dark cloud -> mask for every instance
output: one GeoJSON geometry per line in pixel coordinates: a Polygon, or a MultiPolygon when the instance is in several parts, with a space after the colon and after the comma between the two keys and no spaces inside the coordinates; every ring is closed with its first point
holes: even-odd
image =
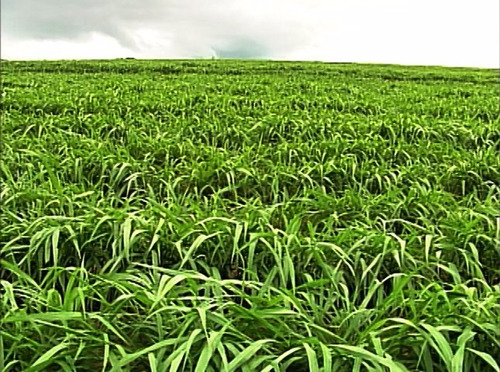
{"type": "Polygon", "coordinates": [[[2,27],[4,31],[17,37],[42,40],[46,39],[50,40],[57,39],[63,40],[80,39],[87,37],[90,33],[97,32],[110,36],[118,40],[123,45],[129,47],[135,45],[129,27],[142,16],[151,16],[157,14],[153,8],[161,2],[149,0],[150,6],[148,12],[144,12],[144,7],[138,6],[139,2],[128,0],[115,1],[83,0],[72,1],[58,0],[2,0],[2,7],[2,27]]]}
{"type": "Polygon", "coordinates": [[[265,58],[272,54],[272,51],[265,46],[253,40],[245,38],[239,38],[230,41],[224,46],[214,48],[215,56],[222,58],[243,58],[247,59],[254,58],[265,58]]]}

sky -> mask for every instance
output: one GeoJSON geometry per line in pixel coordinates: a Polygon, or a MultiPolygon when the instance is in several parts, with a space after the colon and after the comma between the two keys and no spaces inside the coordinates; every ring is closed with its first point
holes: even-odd
{"type": "Polygon", "coordinates": [[[144,59],[197,58],[241,58],[287,60],[308,60],[338,62],[359,62],[482,67],[500,68],[500,2],[496,0],[164,0],[1,0],[1,58],[14,60],[53,59],[98,59],[132,57],[144,59]]]}

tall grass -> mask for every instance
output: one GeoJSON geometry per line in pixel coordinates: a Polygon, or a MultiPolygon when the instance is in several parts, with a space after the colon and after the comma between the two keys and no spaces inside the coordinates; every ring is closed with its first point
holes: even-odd
{"type": "Polygon", "coordinates": [[[500,156],[500,133],[496,71],[490,70],[306,63],[214,61],[83,61],[75,62],[3,62],[0,246],[0,371],[325,371],[499,371],[500,339],[500,156]]]}

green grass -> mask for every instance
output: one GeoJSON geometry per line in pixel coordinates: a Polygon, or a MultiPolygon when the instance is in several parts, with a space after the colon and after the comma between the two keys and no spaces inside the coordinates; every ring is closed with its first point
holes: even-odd
{"type": "Polygon", "coordinates": [[[498,99],[498,70],[341,64],[222,61],[69,61],[65,62],[2,62],[2,136],[0,242],[0,371],[422,371],[499,371],[500,339],[500,129],[498,99]]]}

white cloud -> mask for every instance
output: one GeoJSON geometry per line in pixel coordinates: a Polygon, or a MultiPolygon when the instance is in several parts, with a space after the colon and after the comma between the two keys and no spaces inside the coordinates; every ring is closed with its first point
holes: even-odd
{"type": "Polygon", "coordinates": [[[6,59],[21,60],[30,60],[34,59],[47,60],[72,59],[94,59],[123,58],[132,55],[132,51],[125,48],[119,44],[117,40],[109,36],[96,33],[90,33],[86,38],[77,40],[47,40],[17,39],[2,35],[2,58],[6,59]]]}

